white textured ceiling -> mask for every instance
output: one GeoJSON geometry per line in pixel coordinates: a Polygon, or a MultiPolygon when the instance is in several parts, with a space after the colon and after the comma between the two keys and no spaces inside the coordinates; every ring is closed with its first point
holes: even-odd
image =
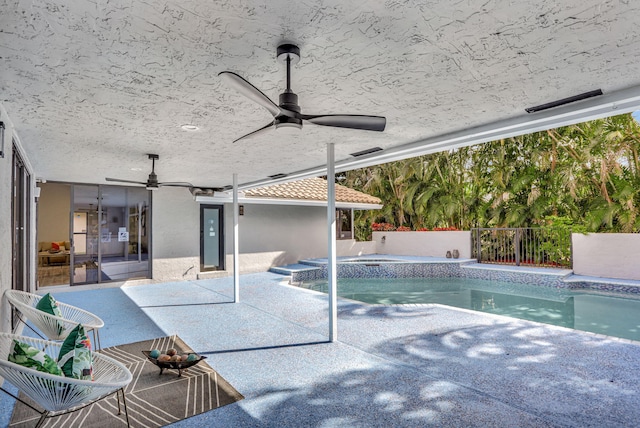
{"type": "Polygon", "coordinates": [[[145,181],[151,165],[145,153],[160,154],[156,169],[160,181],[187,181],[203,187],[229,186],[234,172],[244,184],[278,173],[288,173],[325,164],[327,142],[336,142],[336,160],[349,158],[349,154],[375,146],[388,150],[443,134],[525,115],[525,108],[600,88],[606,93],[640,86],[640,2],[629,0],[490,0],[286,1],[282,0],[198,1],[73,0],[68,2],[0,0],[0,98],[39,178],[64,181],[103,183],[106,176],[145,181]],[[228,69],[241,75],[275,101],[285,85],[285,68],[276,58],[276,47],[285,41],[300,45],[302,59],[293,69],[292,84],[305,114],[345,113],[387,116],[387,130],[382,133],[307,125],[296,135],[273,133],[232,144],[236,138],[273,120],[269,113],[222,83],[217,73],[228,69]],[[201,127],[196,133],[181,130],[183,123],[201,127]]]}

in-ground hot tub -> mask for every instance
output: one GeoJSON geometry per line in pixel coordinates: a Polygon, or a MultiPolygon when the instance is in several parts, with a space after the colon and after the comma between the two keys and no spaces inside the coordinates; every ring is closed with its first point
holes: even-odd
{"type": "MultiPolygon", "coordinates": [[[[408,278],[431,277],[445,277],[460,276],[460,264],[466,261],[461,260],[433,258],[410,258],[380,256],[339,258],[337,262],[337,278],[408,278]]],[[[292,273],[291,282],[299,282],[310,281],[327,278],[327,259],[313,259],[300,262],[318,268],[292,273]]]]}

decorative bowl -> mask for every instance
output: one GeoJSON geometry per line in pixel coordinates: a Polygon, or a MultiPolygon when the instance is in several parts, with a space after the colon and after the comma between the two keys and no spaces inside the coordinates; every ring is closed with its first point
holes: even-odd
{"type": "Polygon", "coordinates": [[[206,356],[201,356],[194,353],[188,353],[188,355],[196,355],[197,359],[190,361],[157,361],[159,360],[150,356],[151,351],[141,351],[147,358],[151,362],[160,368],[160,374],[162,374],[165,369],[171,369],[178,370],[178,376],[181,376],[181,371],[197,364],[201,361],[207,358],[206,356]]]}

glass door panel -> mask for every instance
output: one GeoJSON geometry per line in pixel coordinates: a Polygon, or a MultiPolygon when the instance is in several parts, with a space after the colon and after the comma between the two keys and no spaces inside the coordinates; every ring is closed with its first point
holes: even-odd
{"type": "Polygon", "coordinates": [[[71,259],[73,264],[73,285],[99,282],[99,225],[100,209],[99,190],[98,186],[84,185],[74,185],[72,190],[73,198],[73,211],[72,228],[73,238],[71,259]]]}
{"type": "Polygon", "coordinates": [[[223,216],[223,206],[219,205],[201,205],[201,264],[200,271],[224,270],[224,257],[223,216]]]}
{"type": "Polygon", "coordinates": [[[72,204],[72,185],[59,183],[40,183],[40,195],[37,200],[36,232],[37,240],[37,274],[38,288],[53,285],[66,285],[71,283],[70,273],[71,267],[70,263],[72,248],[71,241],[72,237],[70,215],[72,204]]]}
{"type": "Polygon", "coordinates": [[[149,191],[143,188],[132,188],[113,186],[103,186],[102,197],[102,207],[103,217],[101,221],[100,233],[102,280],[116,280],[120,281],[135,278],[149,278],[148,237],[147,218],[149,211],[149,191]]]}

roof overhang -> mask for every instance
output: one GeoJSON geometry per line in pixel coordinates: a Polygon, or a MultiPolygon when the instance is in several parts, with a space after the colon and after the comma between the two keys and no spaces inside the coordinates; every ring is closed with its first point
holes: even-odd
{"type": "MultiPolygon", "coordinates": [[[[294,206],[308,206],[327,207],[327,200],[317,200],[290,199],[280,198],[270,198],[248,197],[239,194],[238,201],[241,204],[283,205],[294,206]]],[[[216,192],[214,196],[194,196],[195,202],[202,203],[217,204],[232,203],[233,199],[232,194],[225,192],[216,192]]],[[[359,210],[367,210],[380,209],[384,206],[380,204],[373,204],[346,202],[340,202],[336,201],[336,208],[343,208],[359,210]]]]}
{"type": "MultiPolygon", "coordinates": [[[[640,86],[630,88],[581,101],[576,103],[495,122],[401,145],[360,157],[335,161],[336,172],[341,172],[453,149],[532,133],[635,111],[640,109],[640,86]]],[[[311,177],[325,175],[327,170],[326,165],[320,165],[316,167],[289,173],[286,177],[275,179],[271,178],[240,184],[238,188],[242,190],[311,177]]]]}

